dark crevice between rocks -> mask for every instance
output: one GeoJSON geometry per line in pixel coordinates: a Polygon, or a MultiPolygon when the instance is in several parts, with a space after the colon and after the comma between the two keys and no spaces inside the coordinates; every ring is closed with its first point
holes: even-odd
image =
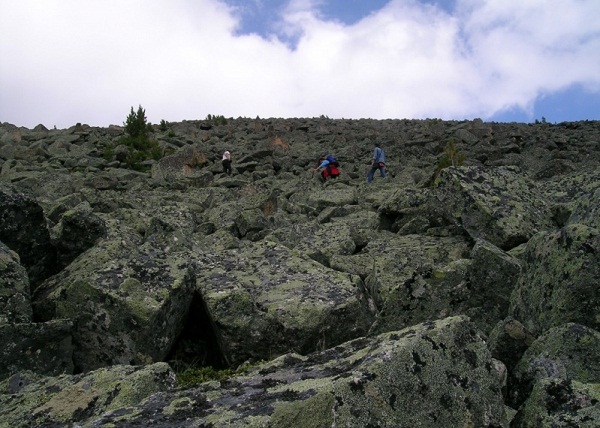
{"type": "Polygon", "coordinates": [[[355,248],[353,252],[352,251],[352,255],[355,255],[361,253],[364,248],[367,247],[368,243],[360,243],[362,244],[355,243],[355,248]]]}
{"type": "Polygon", "coordinates": [[[212,367],[217,370],[225,369],[230,367],[228,359],[224,352],[218,333],[204,301],[200,293],[195,293],[190,306],[187,319],[183,328],[167,357],[167,361],[175,371],[180,372],[190,368],[212,367]]]}
{"type": "Polygon", "coordinates": [[[402,215],[380,212],[379,215],[379,230],[385,230],[389,231],[393,233],[397,233],[400,228],[399,224],[399,220],[401,220],[402,215]]]}

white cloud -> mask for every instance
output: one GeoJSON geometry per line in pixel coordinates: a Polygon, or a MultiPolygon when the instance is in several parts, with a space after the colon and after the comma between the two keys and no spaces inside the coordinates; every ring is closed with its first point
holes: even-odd
{"type": "Polygon", "coordinates": [[[143,105],[151,122],[204,118],[208,113],[237,117],[311,117],[323,114],[332,117],[412,118],[425,117],[457,118],[484,117],[513,106],[529,109],[536,97],[578,83],[599,92],[600,86],[600,3],[596,0],[554,0],[551,6],[544,0],[459,0],[454,14],[415,1],[396,0],[351,26],[325,20],[319,12],[320,1],[299,0],[289,3],[279,24],[281,39],[238,34],[240,12],[216,0],[174,0],[167,3],[154,0],[0,0],[0,97],[0,120],[31,127],[39,123],[64,127],[80,122],[101,126],[122,122],[132,106],[143,105]]]}

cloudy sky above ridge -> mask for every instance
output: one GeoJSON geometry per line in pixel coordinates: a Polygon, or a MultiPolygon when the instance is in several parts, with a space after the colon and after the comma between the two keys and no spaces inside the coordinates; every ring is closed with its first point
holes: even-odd
{"type": "Polygon", "coordinates": [[[39,124],[66,129],[78,122],[96,126],[121,125],[132,107],[142,105],[150,122],[204,119],[209,114],[230,117],[259,117],[406,118],[474,119],[527,122],[543,118],[550,122],[577,120],[600,120],[600,0],[115,0],[0,0],[0,121],[31,128],[39,124]]]}

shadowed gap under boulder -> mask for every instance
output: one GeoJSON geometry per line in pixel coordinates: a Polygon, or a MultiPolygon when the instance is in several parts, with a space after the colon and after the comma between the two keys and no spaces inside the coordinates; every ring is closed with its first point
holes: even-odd
{"type": "Polygon", "coordinates": [[[167,358],[167,362],[177,371],[182,371],[188,368],[211,367],[218,370],[230,368],[226,357],[222,352],[218,336],[215,329],[214,324],[208,312],[205,304],[200,294],[195,293],[191,303],[186,322],[182,331],[176,341],[167,358]]]}
{"type": "Polygon", "coordinates": [[[397,223],[401,216],[396,214],[382,213],[379,214],[380,223],[379,230],[385,230],[389,231],[393,233],[398,233],[399,227],[397,223]]]}

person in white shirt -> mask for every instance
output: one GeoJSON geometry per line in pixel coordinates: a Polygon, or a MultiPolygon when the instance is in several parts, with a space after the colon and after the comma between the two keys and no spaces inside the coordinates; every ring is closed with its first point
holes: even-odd
{"type": "Polygon", "coordinates": [[[227,175],[231,175],[232,169],[231,167],[232,159],[231,153],[229,151],[225,151],[222,158],[223,172],[227,174],[227,175]]]}

